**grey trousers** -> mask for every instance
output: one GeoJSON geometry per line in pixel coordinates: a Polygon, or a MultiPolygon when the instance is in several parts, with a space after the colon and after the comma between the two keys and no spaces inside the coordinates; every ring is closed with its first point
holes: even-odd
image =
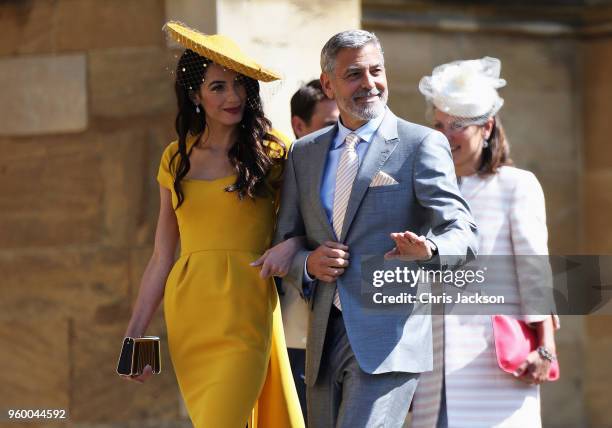
{"type": "Polygon", "coordinates": [[[362,371],[350,346],[340,311],[332,307],[324,346],[319,374],[315,385],[307,388],[308,428],[401,428],[404,424],[419,377],[418,373],[395,372],[375,375],[362,371]]]}

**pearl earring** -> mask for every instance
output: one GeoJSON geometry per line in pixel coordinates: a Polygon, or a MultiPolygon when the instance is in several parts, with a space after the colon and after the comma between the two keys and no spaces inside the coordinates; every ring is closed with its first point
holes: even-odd
{"type": "Polygon", "coordinates": [[[196,113],[200,114],[198,113],[200,113],[200,109],[199,105],[196,105],[195,107],[196,113]]]}
{"type": "Polygon", "coordinates": [[[484,141],[483,139],[483,148],[487,148],[489,146],[489,142],[485,139],[484,141]]]}

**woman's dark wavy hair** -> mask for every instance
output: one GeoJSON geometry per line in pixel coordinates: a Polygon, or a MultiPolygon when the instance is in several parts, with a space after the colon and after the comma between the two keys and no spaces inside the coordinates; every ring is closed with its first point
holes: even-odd
{"type": "MultiPolygon", "coordinates": [[[[270,133],[272,123],[265,117],[259,91],[259,81],[240,74],[245,86],[247,95],[243,116],[238,128],[238,137],[229,150],[228,157],[236,172],[237,180],[224,190],[236,193],[241,200],[247,197],[254,199],[258,196],[264,196],[270,192],[272,187],[271,183],[267,183],[266,177],[274,165],[281,162],[286,148],[281,140],[270,133]],[[281,150],[270,149],[271,143],[276,143],[281,150]]],[[[174,189],[178,199],[175,210],[183,203],[184,199],[181,183],[190,170],[190,162],[186,142],[188,135],[200,135],[206,128],[205,113],[201,107],[198,113],[191,98],[199,89],[205,77],[207,67],[212,61],[187,48],[178,61],[176,72],[175,90],[178,107],[178,111],[175,122],[175,127],[178,137],[178,150],[170,160],[170,170],[174,177],[174,189]],[[178,155],[178,162],[174,161],[178,155]]]]}
{"type": "Polygon", "coordinates": [[[483,148],[482,157],[482,162],[478,170],[478,175],[485,176],[495,174],[500,167],[506,165],[513,165],[513,161],[510,157],[510,153],[509,144],[501,121],[498,115],[493,117],[494,122],[492,131],[487,140],[488,144],[487,148],[483,148]]]}

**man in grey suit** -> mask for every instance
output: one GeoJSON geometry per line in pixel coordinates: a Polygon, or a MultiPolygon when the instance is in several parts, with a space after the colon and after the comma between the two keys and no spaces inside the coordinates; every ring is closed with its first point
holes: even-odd
{"type": "Polygon", "coordinates": [[[305,248],[296,255],[284,281],[296,287],[310,305],[306,367],[309,426],[314,428],[347,427],[401,427],[407,414],[419,374],[432,368],[431,317],[415,314],[409,306],[372,309],[362,288],[362,263],[371,255],[427,261],[442,269],[455,267],[476,255],[476,229],[467,204],[458,191],[449,144],[441,133],[398,119],[386,106],[388,95],[382,48],[375,35],[366,31],[354,30],[336,34],[325,45],[321,54],[321,82],[327,96],[337,101],[341,117],[337,124],[299,139],[292,146],[287,163],[275,242],[295,236],[305,236],[305,248]]]}

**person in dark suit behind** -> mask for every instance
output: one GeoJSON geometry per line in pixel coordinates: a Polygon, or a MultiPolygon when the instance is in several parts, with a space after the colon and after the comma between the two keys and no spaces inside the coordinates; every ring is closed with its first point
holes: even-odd
{"type": "Polygon", "coordinates": [[[301,138],[308,134],[319,130],[325,127],[334,125],[337,121],[339,116],[339,111],[335,101],[327,97],[324,93],[319,79],[314,79],[299,88],[292,97],[290,102],[291,110],[291,125],[297,139],[301,138]]]}

